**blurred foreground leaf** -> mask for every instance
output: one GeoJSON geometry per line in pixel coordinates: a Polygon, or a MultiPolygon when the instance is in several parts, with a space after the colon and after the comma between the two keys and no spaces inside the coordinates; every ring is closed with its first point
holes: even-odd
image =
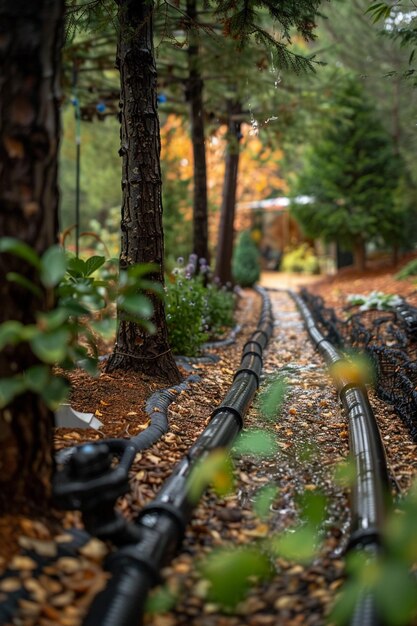
{"type": "Polygon", "coordinates": [[[271,567],[268,557],[255,548],[237,548],[223,549],[213,552],[204,563],[201,568],[203,575],[211,584],[208,596],[211,601],[218,603],[225,607],[233,608],[237,603],[243,599],[250,586],[253,577],[263,581],[271,576],[271,567]]]}
{"type": "Polygon", "coordinates": [[[221,496],[226,495],[232,491],[234,486],[233,467],[228,451],[224,449],[220,449],[212,452],[205,458],[197,463],[190,475],[188,483],[189,497],[192,502],[198,502],[202,494],[210,484],[217,494],[221,496]]]}
{"type": "Polygon", "coordinates": [[[274,379],[261,394],[259,399],[258,406],[262,416],[266,419],[271,421],[277,418],[280,413],[288,391],[288,385],[284,376],[280,375],[274,379]]]}
{"type": "Polygon", "coordinates": [[[234,453],[241,455],[253,455],[263,457],[273,456],[277,451],[277,445],[274,437],[272,434],[262,430],[252,429],[242,433],[237,440],[233,448],[234,453]]]}

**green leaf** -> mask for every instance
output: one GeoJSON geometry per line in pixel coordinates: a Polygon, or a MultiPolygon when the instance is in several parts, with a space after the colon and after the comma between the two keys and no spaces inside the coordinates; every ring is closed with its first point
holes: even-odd
{"type": "Polygon", "coordinates": [[[344,584],[339,595],[337,596],[336,601],[331,610],[329,618],[329,622],[338,626],[344,626],[349,623],[360,597],[364,595],[360,584],[357,580],[353,581],[350,581],[344,584]]]}
{"type": "Polygon", "coordinates": [[[40,277],[43,285],[48,288],[54,287],[61,281],[65,274],[67,265],[67,261],[65,252],[60,246],[56,245],[51,247],[43,254],[41,262],[41,272],[40,277]]]}
{"type": "Polygon", "coordinates": [[[33,324],[28,324],[24,326],[23,326],[20,333],[22,341],[30,341],[39,334],[40,330],[39,330],[38,326],[37,326],[33,324]]]}
{"type": "Polygon", "coordinates": [[[268,387],[262,395],[259,402],[259,409],[263,417],[269,420],[274,420],[279,416],[288,391],[288,386],[286,380],[283,376],[278,376],[268,387]]]}
{"type": "Polygon", "coordinates": [[[91,327],[97,332],[105,338],[110,338],[115,336],[116,329],[117,327],[117,323],[116,319],[106,318],[101,320],[91,323],[91,327]]]}
{"type": "Polygon", "coordinates": [[[261,580],[268,579],[272,573],[268,556],[255,548],[235,548],[214,551],[203,564],[201,568],[203,576],[211,583],[209,594],[209,599],[226,607],[233,607],[244,598],[251,584],[250,579],[255,577],[261,580]]]}
{"type": "Polygon", "coordinates": [[[71,335],[68,330],[64,328],[59,328],[53,331],[45,333],[40,333],[31,340],[30,343],[32,350],[37,357],[42,361],[50,364],[59,363],[65,356],[67,352],[67,344],[71,335]]]}
{"type": "Polygon", "coordinates": [[[153,314],[153,307],[151,302],[146,296],[139,294],[134,294],[130,295],[119,297],[119,306],[125,311],[136,316],[140,317],[144,319],[149,319],[153,314]]]}
{"type": "Polygon", "coordinates": [[[148,598],[146,604],[146,612],[152,614],[163,613],[168,611],[172,609],[175,605],[177,600],[177,596],[165,585],[157,588],[148,598]]]}
{"type": "Polygon", "coordinates": [[[273,539],[272,544],[272,549],[274,554],[290,561],[296,561],[302,563],[308,563],[312,561],[316,554],[317,548],[317,534],[313,528],[309,526],[303,526],[287,532],[273,539]]]}
{"type": "Polygon", "coordinates": [[[48,367],[44,365],[39,365],[28,368],[24,373],[24,378],[26,385],[28,389],[34,392],[39,393],[47,386],[50,380],[50,372],[48,367]]]}
{"type": "Polygon", "coordinates": [[[351,457],[348,461],[344,461],[337,464],[334,470],[333,478],[336,484],[340,485],[342,487],[348,487],[352,486],[355,482],[356,478],[356,469],[354,460],[351,457]]]}
{"type": "Polygon", "coordinates": [[[53,410],[57,409],[60,404],[66,400],[68,394],[69,388],[67,383],[63,378],[55,377],[51,377],[49,384],[45,387],[41,393],[43,399],[49,408],[53,410]]]}
{"type": "Polygon", "coordinates": [[[410,624],[417,609],[417,585],[416,580],[412,578],[405,563],[388,562],[384,562],[380,572],[380,576],[375,587],[375,596],[378,612],[384,618],[384,622],[397,626],[410,624]]]}
{"type": "Polygon", "coordinates": [[[34,283],[30,280],[24,276],[18,273],[14,272],[9,272],[6,274],[6,278],[9,282],[13,282],[20,285],[20,286],[34,294],[36,296],[40,298],[42,297],[42,292],[40,288],[34,283]]]}
{"type": "Polygon", "coordinates": [[[313,528],[317,528],[324,522],[326,515],[326,509],[327,499],[324,494],[316,491],[304,491],[302,495],[298,499],[298,503],[300,507],[300,518],[310,526],[313,528]]]}
{"type": "Polygon", "coordinates": [[[74,300],[72,301],[68,299],[63,302],[59,306],[61,310],[65,311],[67,316],[74,316],[76,317],[86,315],[90,313],[89,309],[74,300]]]}
{"type": "Polygon", "coordinates": [[[274,437],[272,434],[262,430],[252,429],[242,433],[237,440],[237,441],[233,448],[234,453],[241,455],[253,455],[263,457],[267,457],[276,454],[277,450],[277,445],[274,437]]]}
{"type": "Polygon", "coordinates": [[[8,344],[12,345],[18,343],[21,339],[21,333],[24,326],[19,322],[14,320],[10,320],[0,325],[0,350],[4,348],[8,344]]]}
{"type": "Polygon", "coordinates": [[[67,262],[67,273],[74,277],[74,278],[83,277],[87,276],[87,268],[86,264],[82,259],[75,257],[70,257],[67,262]]]}
{"type": "Polygon", "coordinates": [[[29,246],[25,243],[19,240],[13,238],[5,237],[0,239],[0,252],[13,254],[25,260],[36,268],[40,270],[41,264],[40,259],[36,252],[29,246]]]}
{"type": "Polygon", "coordinates": [[[104,256],[92,256],[85,261],[85,276],[90,276],[105,263],[106,260],[104,256]]]}
{"type": "Polygon", "coordinates": [[[97,359],[96,359],[92,357],[88,357],[84,358],[78,362],[79,366],[87,372],[90,376],[97,377],[99,373],[97,365],[97,359]]]}
{"type": "Polygon", "coordinates": [[[26,387],[23,380],[20,376],[18,377],[6,378],[0,379],[0,408],[3,408],[9,404],[15,397],[25,391],[26,387]]]}
{"type": "Polygon", "coordinates": [[[130,277],[139,278],[148,274],[159,271],[159,265],[152,263],[142,263],[133,265],[128,268],[127,272],[130,277]]]}
{"type": "Polygon", "coordinates": [[[266,520],[269,516],[271,511],[270,510],[273,501],[277,498],[279,491],[278,487],[274,485],[266,485],[258,490],[256,494],[253,506],[255,512],[257,516],[263,520],[266,520]]]}
{"type": "Polygon", "coordinates": [[[234,486],[233,467],[227,450],[222,449],[218,449],[211,452],[203,459],[197,462],[190,475],[187,484],[189,497],[192,502],[197,503],[205,489],[211,484],[218,495],[222,496],[226,495],[232,491],[234,486]]]}
{"type": "Polygon", "coordinates": [[[67,312],[64,308],[60,308],[60,307],[47,313],[39,313],[37,316],[37,322],[41,328],[48,331],[53,330],[60,327],[63,323],[67,321],[68,316],[67,312]]]}

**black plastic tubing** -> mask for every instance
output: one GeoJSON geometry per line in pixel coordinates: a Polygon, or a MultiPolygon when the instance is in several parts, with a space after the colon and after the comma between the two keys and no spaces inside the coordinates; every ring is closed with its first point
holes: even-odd
{"type": "MultiPolygon", "coordinates": [[[[370,556],[375,556],[380,549],[382,528],[390,501],[389,479],[384,449],[374,414],[369,402],[366,389],[338,375],[336,370],[334,377],[340,399],[348,416],[350,449],[355,465],[355,481],[352,489],[351,500],[352,522],[348,550],[359,548],[364,549],[370,556]]],[[[313,343],[329,365],[347,361],[339,352],[319,331],[309,308],[298,295],[290,291],[291,296],[295,302],[302,316],[308,333],[313,343]]],[[[351,626],[378,626],[383,623],[376,611],[373,593],[368,593],[357,603],[351,622],[351,626]]]]}
{"type": "Polygon", "coordinates": [[[242,428],[244,416],[259,385],[259,377],[262,365],[262,353],[273,331],[273,319],[270,301],[264,289],[256,288],[262,297],[262,310],[257,329],[243,348],[241,365],[222,404],[214,410],[208,425],[184,458],[178,463],[171,475],[165,482],[154,500],[141,511],[135,522],[139,530],[139,541],[115,551],[108,560],[107,566],[112,576],[106,588],[97,595],[84,622],[84,626],[137,626],[141,624],[149,590],[161,581],[160,571],[173,557],[179,548],[187,525],[191,518],[196,502],[189,497],[189,476],[196,463],[215,449],[229,448],[242,428]]]}

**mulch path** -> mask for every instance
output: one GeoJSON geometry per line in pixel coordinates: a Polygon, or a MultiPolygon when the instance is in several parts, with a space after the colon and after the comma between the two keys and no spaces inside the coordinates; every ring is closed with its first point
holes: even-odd
{"type": "MultiPolygon", "coordinates": [[[[204,496],[188,529],[181,554],[163,572],[168,587],[177,598],[175,609],[148,617],[146,623],[155,626],[267,626],[279,623],[284,626],[323,625],[332,600],[343,579],[342,551],[346,542],[349,519],[346,491],[333,481],[334,467],[346,456],[348,439],[346,422],[322,361],[312,348],[293,304],[285,293],[271,292],[277,325],[265,359],[265,377],[281,369],[287,376],[290,392],[275,422],[264,424],[255,405],[247,417],[247,426],[269,430],[276,437],[279,453],[274,457],[261,460],[246,455],[235,459],[236,488],[232,495],[220,500],[210,492],[204,496]],[[275,573],[270,581],[252,588],[247,598],[229,615],[211,601],[207,583],[201,575],[198,564],[214,548],[226,545],[250,545],[297,522],[296,496],[304,490],[322,490],[331,504],[322,547],[312,565],[299,565],[278,557],[274,564],[275,573]],[[258,488],[270,483],[278,485],[279,491],[267,521],[258,519],[253,509],[253,499],[258,488]],[[304,459],[306,443],[313,452],[307,464],[304,459]]],[[[0,568],[13,567],[13,575],[0,580],[0,605],[10,592],[25,588],[27,596],[19,601],[20,613],[10,623],[19,626],[79,626],[92,599],[108,578],[101,565],[110,547],[93,538],[74,554],[52,558],[57,550],[71,541],[68,529],[81,526],[79,513],[67,513],[42,520],[0,520],[0,531],[13,525],[13,532],[8,534],[8,549],[0,544],[0,568]],[[35,558],[26,555],[28,550],[50,561],[39,569],[35,558]],[[19,546],[21,552],[10,553],[10,545],[19,546]]],[[[195,365],[194,370],[202,378],[180,393],[168,412],[170,431],[151,448],[137,455],[131,471],[131,492],[119,502],[122,512],[130,519],[154,496],[177,462],[186,452],[206,425],[212,411],[224,397],[239,363],[242,346],[255,327],[260,308],[260,297],[252,291],[246,291],[240,301],[237,317],[243,328],[234,345],[209,351],[220,358],[216,364],[195,365]]],[[[71,403],[76,410],[94,413],[103,423],[103,430],[57,429],[56,446],[60,448],[103,437],[127,437],[138,433],[147,425],[148,417],[144,409],[146,401],[158,386],[154,381],[132,373],[102,374],[95,380],[78,370],[70,375],[73,388],[71,403]]],[[[375,289],[406,296],[417,305],[413,280],[396,281],[391,271],[377,269],[360,276],[346,269],[340,276],[323,279],[308,288],[323,296],[328,304],[343,309],[347,293],[368,293],[375,289]]],[[[403,425],[385,404],[372,398],[385,442],[389,443],[389,464],[401,489],[406,490],[417,472],[416,449],[403,425]]]]}

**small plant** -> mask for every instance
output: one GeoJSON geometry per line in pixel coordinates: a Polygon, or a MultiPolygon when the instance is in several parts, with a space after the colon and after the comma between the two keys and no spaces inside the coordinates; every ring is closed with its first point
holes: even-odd
{"type": "Polygon", "coordinates": [[[380,310],[389,310],[401,304],[403,300],[401,297],[395,294],[385,294],[384,292],[372,291],[369,295],[357,294],[351,294],[347,296],[347,301],[350,306],[359,306],[359,311],[365,311],[373,309],[380,310]]]}
{"type": "Polygon", "coordinates": [[[411,276],[413,276],[417,275],[417,259],[413,259],[413,260],[406,264],[394,277],[398,280],[403,280],[411,276]]]}
{"type": "Polygon", "coordinates": [[[116,303],[129,318],[142,325],[151,333],[154,328],[150,321],[153,311],[151,302],[144,292],[159,292],[158,287],[144,277],[154,267],[149,265],[133,266],[121,274],[119,280],[112,261],[106,270],[104,257],[94,256],[86,260],[67,256],[60,246],[52,246],[40,258],[32,248],[22,242],[9,238],[2,238],[0,242],[0,253],[6,252],[24,259],[32,265],[39,275],[40,286],[17,273],[8,273],[7,280],[17,283],[39,296],[41,303],[42,287],[45,291],[47,301],[56,305],[47,312],[37,312],[34,323],[25,325],[15,320],[9,320],[0,325],[0,349],[8,345],[28,344],[39,363],[12,377],[0,379],[0,407],[6,406],[17,396],[28,391],[38,393],[50,408],[56,408],[66,395],[67,386],[63,378],[55,375],[50,368],[55,364],[67,370],[79,365],[92,374],[96,374],[97,358],[96,342],[93,330],[101,331],[107,327],[113,316],[112,304],[116,303]],[[102,274],[97,277],[98,269],[102,274]]]}
{"type": "Polygon", "coordinates": [[[232,326],[235,297],[233,293],[214,284],[205,285],[205,277],[211,272],[204,259],[199,260],[200,272],[196,274],[197,264],[197,255],[191,254],[186,265],[183,258],[179,258],[166,287],[166,299],[167,321],[170,345],[174,353],[189,356],[198,356],[202,345],[210,337],[216,337],[227,327],[232,326]]]}
{"type": "Polygon", "coordinates": [[[235,295],[232,291],[228,291],[225,287],[221,288],[214,284],[208,284],[205,293],[206,301],[206,315],[207,325],[211,336],[220,336],[224,330],[233,326],[234,321],[235,295]]]}
{"type": "Polygon", "coordinates": [[[312,274],[318,274],[320,270],[318,260],[314,253],[313,249],[308,244],[303,244],[293,249],[286,251],[283,256],[281,263],[281,271],[290,272],[312,274]]]}
{"type": "Polygon", "coordinates": [[[232,271],[235,282],[242,287],[251,287],[259,280],[260,274],[259,252],[253,240],[249,231],[245,231],[241,233],[234,251],[232,263],[232,271]]]}
{"type": "Polygon", "coordinates": [[[201,279],[195,276],[196,265],[197,261],[196,255],[191,255],[188,263],[185,267],[183,258],[178,259],[178,267],[174,268],[171,281],[167,283],[166,292],[166,315],[170,345],[174,353],[189,356],[197,356],[203,343],[207,340],[208,336],[204,314],[206,309],[205,298],[205,288],[201,279]]]}

